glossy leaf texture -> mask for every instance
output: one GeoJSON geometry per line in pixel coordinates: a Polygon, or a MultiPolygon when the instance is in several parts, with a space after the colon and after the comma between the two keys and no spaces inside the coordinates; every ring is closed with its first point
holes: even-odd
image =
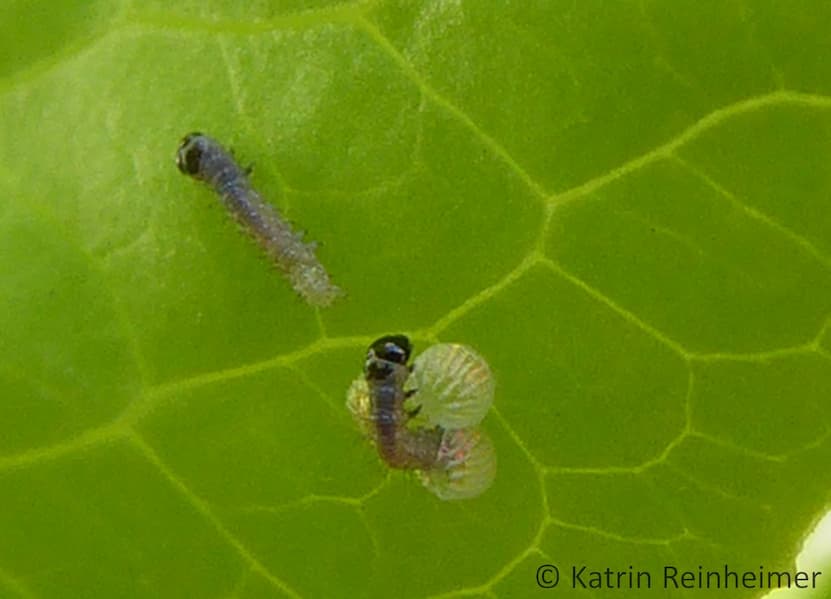
{"type": "MultiPolygon", "coordinates": [[[[831,5],[777,0],[711,3],[665,0],[486,2],[447,0],[350,2],[13,0],[0,7],[0,558],[0,595],[12,597],[527,597],[536,592],[535,571],[540,564],[659,571],[664,567],[791,568],[803,537],[829,506],[831,442],[831,5]],[[343,400],[372,339],[400,331],[413,337],[417,354],[436,342],[466,343],[487,359],[497,383],[494,404],[482,425],[496,447],[500,466],[494,486],[477,499],[446,504],[425,491],[412,476],[387,470],[355,428],[343,400]],[[318,256],[347,296],[326,311],[306,306],[229,219],[209,189],[179,174],[172,160],[180,137],[193,130],[207,132],[233,149],[262,195],[320,245],[318,256]]],[[[620,597],[622,590],[562,588],[558,597],[620,597]]],[[[724,599],[761,597],[759,589],[728,589],[717,594],[724,599]]],[[[691,597],[690,591],[653,591],[654,596],[691,597]]]]}

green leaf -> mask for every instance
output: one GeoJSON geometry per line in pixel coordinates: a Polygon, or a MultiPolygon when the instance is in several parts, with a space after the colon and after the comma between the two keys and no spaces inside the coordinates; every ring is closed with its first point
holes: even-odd
{"type": "MultiPolygon", "coordinates": [[[[801,539],[831,504],[831,209],[831,7],[821,2],[482,2],[442,0],[383,2],[138,2],[10,1],[0,8],[0,380],[0,590],[9,597],[526,597],[536,592],[535,570],[545,562],[561,567],[561,597],[621,597],[638,591],[570,589],[570,567],[652,572],[654,597],[709,596],[717,591],[663,590],[663,569],[793,570],[801,539]],[[496,405],[483,423],[498,450],[499,468],[494,486],[474,501],[441,503],[406,473],[388,471],[355,428],[342,402],[372,339],[391,332],[408,332],[419,351],[440,340],[469,344],[488,359],[497,380],[496,405]],[[204,130],[234,149],[263,195],[320,244],[319,257],[347,296],[327,311],[306,306],[227,217],[211,190],[177,173],[172,157],[182,134],[204,130]]],[[[768,589],[719,589],[724,599],[762,596],[768,589]]]]}

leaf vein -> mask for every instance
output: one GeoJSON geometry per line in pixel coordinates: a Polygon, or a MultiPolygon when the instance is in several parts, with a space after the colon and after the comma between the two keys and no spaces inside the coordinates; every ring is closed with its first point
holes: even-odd
{"type": "Polygon", "coordinates": [[[115,442],[124,436],[125,429],[121,422],[117,420],[106,425],[85,430],[74,437],[70,439],[50,445],[29,449],[18,453],[0,457],[0,472],[21,469],[45,462],[56,460],[72,454],[115,442]]]}
{"type": "Polygon", "coordinates": [[[419,90],[426,97],[465,127],[487,148],[503,161],[528,188],[536,196],[542,200],[546,199],[547,193],[498,141],[491,136],[483,129],[469,116],[430,85],[423,75],[408,61],[382,32],[372,23],[361,15],[358,19],[358,24],[373,41],[398,65],[402,72],[419,90]]]}
{"type": "Polygon", "coordinates": [[[222,522],[213,512],[205,501],[193,492],[169,467],[146,441],[136,431],[132,431],[127,435],[132,443],[148,461],[156,467],[162,475],[185,499],[192,507],[214,527],[222,539],[228,543],[249,566],[253,570],[265,578],[274,588],[295,599],[300,599],[300,595],[285,582],[267,569],[257,558],[222,522]]]}
{"type": "Polygon", "coordinates": [[[565,270],[560,264],[545,256],[539,261],[556,274],[583,291],[588,295],[614,312],[631,324],[640,329],[670,349],[684,359],[688,359],[690,354],[683,346],[637,316],[632,312],[619,305],[610,298],[575,275],[565,270]]]}
{"type": "Polygon", "coordinates": [[[449,311],[425,330],[418,333],[419,335],[429,339],[435,339],[447,328],[473,310],[509,287],[540,261],[540,256],[534,252],[528,255],[513,269],[497,282],[481,290],[449,311]]]}
{"type": "Polygon", "coordinates": [[[552,194],[548,199],[549,210],[554,210],[564,205],[588,196],[609,184],[660,160],[671,158],[675,151],[691,142],[704,133],[739,115],[773,106],[788,105],[800,105],[820,109],[831,109],[831,96],[784,90],[779,90],[766,94],[750,97],[716,109],[705,115],[681,132],[677,136],[645,153],[606,172],[569,189],[552,194]]]}
{"type": "Polygon", "coordinates": [[[686,529],[675,536],[666,538],[636,537],[632,537],[611,532],[602,529],[598,527],[582,525],[563,521],[552,517],[550,521],[553,526],[567,530],[572,530],[598,536],[621,543],[663,546],[669,546],[674,543],[690,538],[690,533],[686,529]]]}
{"type": "Polygon", "coordinates": [[[780,234],[817,260],[828,270],[831,271],[831,258],[825,255],[808,239],[775,220],[766,214],[741,201],[738,197],[690,161],[673,154],[671,158],[686,170],[751,218],[766,225],[780,234]]]}

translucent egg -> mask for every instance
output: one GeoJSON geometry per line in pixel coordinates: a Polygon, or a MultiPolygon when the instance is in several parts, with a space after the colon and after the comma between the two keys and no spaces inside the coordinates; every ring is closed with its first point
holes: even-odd
{"type": "Polygon", "coordinates": [[[477,429],[445,430],[439,451],[439,457],[435,466],[429,469],[417,471],[423,485],[432,493],[443,500],[456,500],[473,498],[479,495],[491,486],[496,474],[496,454],[492,443],[487,434],[477,429]]]}
{"type": "Polygon", "coordinates": [[[372,415],[371,399],[367,382],[363,376],[359,376],[352,383],[347,393],[347,397],[346,404],[356,424],[363,434],[374,439],[375,435],[374,421],[372,415]]]}
{"type": "Polygon", "coordinates": [[[494,391],[494,378],[486,360],[468,346],[456,344],[438,344],[428,348],[415,359],[412,373],[407,382],[406,389],[415,391],[412,402],[420,407],[419,415],[431,425],[438,425],[446,429],[460,429],[474,427],[482,420],[493,403],[494,391]]]}

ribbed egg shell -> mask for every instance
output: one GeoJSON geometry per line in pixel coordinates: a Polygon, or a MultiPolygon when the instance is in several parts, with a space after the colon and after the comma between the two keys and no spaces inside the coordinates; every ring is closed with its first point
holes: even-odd
{"type": "Polygon", "coordinates": [[[456,500],[473,498],[479,495],[491,486],[496,474],[496,454],[492,443],[487,434],[477,429],[445,430],[441,443],[437,464],[428,470],[419,471],[418,475],[423,485],[432,493],[443,500],[456,500]]]}
{"type": "Polygon", "coordinates": [[[458,429],[474,427],[483,419],[493,402],[495,384],[491,370],[484,358],[466,345],[444,343],[431,346],[415,359],[412,372],[405,387],[416,391],[411,403],[416,406],[421,406],[419,417],[424,419],[431,425],[438,425],[446,429],[458,429]]]}

